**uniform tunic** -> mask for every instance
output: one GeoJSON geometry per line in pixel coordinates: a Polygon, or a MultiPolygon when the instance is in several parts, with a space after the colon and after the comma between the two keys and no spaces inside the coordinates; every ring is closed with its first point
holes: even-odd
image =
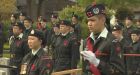
{"type": "MultiPolygon", "coordinates": [[[[117,55],[115,45],[112,41],[114,40],[114,38],[111,33],[108,32],[106,28],[102,31],[104,32],[101,32],[99,36],[101,36],[97,38],[95,42],[93,39],[91,34],[89,38],[90,40],[92,41],[90,41],[92,45],[94,50],[93,51],[92,49],[93,53],[95,53],[97,58],[100,59],[100,62],[98,66],[96,67],[99,71],[101,75],[124,75],[124,68],[123,63],[119,56],[117,55]],[[102,37],[101,35],[102,33],[102,37]]],[[[90,67],[90,63],[86,60],[83,60],[83,75],[92,75],[90,67]]]]}
{"type": "Polygon", "coordinates": [[[69,33],[65,36],[60,35],[56,40],[55,44],[54,45],[54,71],[61,71],[70,69],[74,69],[77,68],[77,65],[80,58],[79,47],[79,43],[78,45],[77,40],[75,36],[74,36],[70,33],[69,33]]]}
{"type": "Polygon", "coordinates": [[[33,52],[28,53],[24,58],[22,62],[21,68],[20,75],[51,75],[52,69],[52,63],[51,59],[47,56],[43,49],[42,48],[40,49],[39,50],[34,56],[32,53],[33,52]]]}

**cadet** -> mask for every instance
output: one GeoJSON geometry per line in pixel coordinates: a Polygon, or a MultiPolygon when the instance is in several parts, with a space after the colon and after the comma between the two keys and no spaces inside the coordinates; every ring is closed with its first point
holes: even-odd
{"type": "Polygon", "coordinates": [[[10,46],[10,66],[15,66],[18,68],[16,69],[11,69],[10,71],[10,75],[19,75],[20,69],[20,65],[23,58],[28,52],[29,50],[27,49],[29,49],[26,43],[23,39],[23,35],[22,31],[23,33],[23,28],[24,28],[22,23],[18,22],[14,24],[13,27],[13,34],[10,38],[9,42],[10,46]]]}
{"type": "MultiPolygon", "coordinates": [[[[128,65],[128,75],[140,75],[140,57],[134,56],[129,57],[127,58],[128,62],[127,67],[128,65]]],[[[132,47],[132,48],[128,50],[130,54],[140,54],[140,43],[139,30],[134,30],[131,32],[131,36],[132,42],[130,46],[132,47]]]]}
{"type": "Polygon", "coordinates": [[[60,71],[72,69],[76,69],[77,67],[78,62],[80,58],[79,51],[79,45],[77,41],[76,37],[73,36],[70,32],[70,30],[71,22],[67,20],[62,20],[60,23],[60,31],[61,35],[56,39],[54,46],[54,71],[57,72],[55,71],[60,71]]]}
{"type": "Polygon", "coordinates": [[[33,28],[32,27],[32,20],[28,17],[24,19],[24,23],[25,29],[23,33],[23,38],[27,40],[28,36],[33,28]]]}
{"type": "Polygon", "coordinates": [[[79,18],[78,15],[74,14],[73,13],[72,19],[72,23],[74,30],[74,32],[78,38],[79,42],[81,39],[81,27],[79,23],[78,22],[79,18]]]}
{"type": "Polygon", "coordinates": [[[107,28],[105,26],[106,18],[105,13],[105,9],[104,5],[100,4],[91,4],[93,5],[89,5],[86,9],[86,14],[88,21],[88,26],[89,30],[91,33],[89,37],[87,38],[85,51],[82,51],[81,53],[84,59],[83,66],[83,75],[124,75],[124,70],[123,63],[120,58],[116,53],[116,49],[114,44],[113,43],[114,38],[112,34],[108,32],[107,28]]]}
{"type": "Polygon", "coordinates": [[[125,68],[125,72],[126,74],[124,75],[127,75],[127,64],[126,66],[127,62],[127,58],[126,60],[127,57],[122,54],[128,53],[130,43],[123,37],[123,33],[122,26],[120,25],[115,25],[112,30],[112,34],[114,35],[116,39],[112,41],[116,44],[117,50],[118,51],[116,51],[118,55],[122,60],[123,62],[124,60],[125,68]]]}
{"type": "Polygon", "coordinates": [[[19,14],[19,23],[20,21],[23,25],[24,24],[24,20],[26,17],[26,13],[22,12],[19,14]]]}
{"type": "Polygon", "coordinates": [[[36,30],[32,30],[28,37],[28,43],[29,47],[31,50],[23,59],[21,66],[21,68],[20,75],[51,75],[52,67],[51,69],[52,64],[51,66],[52,63],[51,58],[48,57],[46,53],[41,46],[41,43],[42,45],[44,39],[44,35],[42,31],[36,30]]]}
{"type": "Polygon", "coordinates": [[[133,18],[131,16],[127,16],[125,19],[125,25],[124,23],[125,26],[123,30],[123,34],[124,38],[127,38],[125,39],[129,41],[130,44],[132,42],[131,37],[131,35],[130,35],[132,31],[132,30],[136,29],[134,26],[132,20],[133,22],[133,18]]]}

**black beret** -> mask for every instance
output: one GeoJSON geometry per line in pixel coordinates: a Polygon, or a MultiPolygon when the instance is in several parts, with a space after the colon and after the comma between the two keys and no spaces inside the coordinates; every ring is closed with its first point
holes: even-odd
{"type": "Polygon", "coordinates": [[[12,14],[11,17],[15,17],[13,18],[17,19],[17,15],[16,14],[12,14]]]}
{"type": "Polygon", "coordinates": [[[122,26],[118,25],[114,25],[116,26],[113,26],[112,31],[122,30],[122,26]]]}
{"type": "Polygon", "coordinates": [[[26,13],[22,12],[21,11],[20,16],[26,16],[26,13]]]}
{"type": "Polygon", "coordinates": [[[104,14],[105,14],[105,6],[101,4],[97,4],[93,5],[90,5],[86,8],[85,13],[86,11],[86,16],[89,18],[95,15],[104,14]]]}
{"type": "Polygon", "coordinates": [[[126,16],[125,20],[126,19],[129,20],[133,20],[133,17],[131,16],[126,16]]]}
{"type": "Polygon", "coordinates": [[[139,35],[140,33],[140,31],[137,29],[133,30],[132,30],[131,34],[135,34],[139,35]]]}
{"type": "Polygon", "coordinates": [[[56,24],[54,24],[53,27],[58,27],[59,29],[60,24],[58,23],[56,24]]]}
{"type": "Polygon", "coordinates": [[[57,18],[59,16],[52,14],[51,18],[57,18]]]}
{"type": "Polygon", "coordinates": [[[60,22],[60,26],[61,25],[71,26],[71,21],[67,20],[61,20],[60,22]]]}
{"type": "Polygon", "coordinates": [[[74,14],[71,16],[74,17],[77,19],[78,19],[78,15],[74,14]]]}
{"type": "Polygon", "coordinates": [[[29,35],[29,36],[33,36],[37,37],[37,38],[42,40],[43,42],[45,38],[44,39],[45,36],[43,32],[39,30],[35,29],[36,30],[32,30],[29,35]]]}
{"type": "Polygon", "coordinates": [[[13,24],[13,26],[17,26],[21,29],[24,30],[25,27],[24,27],[23,23],[19,22],[15,22],[17,23],[13,24]]]}
{"type": "Polygon", "coordinates": [[[27,17],[23,20],[26,20],[30,22],[32,22],[32,19],[29,17],[27,17]]]}

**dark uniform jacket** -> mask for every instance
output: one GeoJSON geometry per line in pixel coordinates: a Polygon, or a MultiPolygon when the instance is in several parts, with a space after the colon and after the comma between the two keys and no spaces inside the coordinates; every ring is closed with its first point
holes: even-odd
{"type": "Polygon", "coordinates": [[[10,45],[10,66],[15,66],[18,68],[16,69],[11,69],[10,71],[11,75],[15,75],[19,74],[21,62],[24,56],[30,51],[28,47],[27,42],[25,42],[22,38],[22,36],[16,36],[18,37],[12,36],[11,37],[9,41],[10,45]]]}
{"type": "Polygon", "coordinates": [[[137,29],[133,26],[132,26],[128,28],[125,27],[123,30],[123,35],[126,40],[128,40],[129,44],[130,43],[132,42],[131,37],[131,32],[135,29],[137,29]]]}
{"type": "Polygon", "coordinates": [[[42,48],[38,50],[40,51],[37,52],[37,54],[33,55],[32,52],[28,53],[24,58],[22,62],[21,68],[20,75],[51,75],[52,69],[52,63],[51,58],[47,56],[46,52],[44,52],[44,51],[42,48]]]}
{"type": "Polygon", "coordinates": [[[29,29],[25,29],[23,33],[23,39],[26,39],[27,41],[28,36],[33,28],[32,27],[29,29]]]}
{"type": "Polygon", "coordinates": [[[60,35],[56,40],[55,44],[54,45],[54,71],[61,71],[70,69],[74,69],[77,68],[77,65],[80,58],[79,48],[79,44],[77,43],[77,39],[75,38],[76,37],[72,35],[74,34],[69,33],[65,36],[60,35]]]}
{"type": "MultiPolygon", "coordinates": [[[[102,55],[96,55],[97,58],[100,59],[100,62],[97,68],[100,72],[101,74],[102,75],[124,75],[124,66],[122,61],[118,55],[117,56],[115,45],[112,41],[114,40],[114,38],[111,33],[108,33],[106,38],[102,37],[98,38],[95,42],[93,40],[92,43],[93,41],[93,46],[94,50],[93,53],[98,54],[98,53],[102,55]]],[[[89,62],[85,60],[83,62],[83,75],[92,75],[91,72],[91,70],[89,68],[89,62]]]]}
{"type": "MultiPolygon", "coordinates": [[[[136,56],[129,56],[127,59],[127,69],[128,75],[140,75],[140,57],[136,56]]],[[[132,54],[140,54],[140,41],[133,43],[132,42],[130,46],[132,47],[128,49],[127,53],[132,54]]]]}

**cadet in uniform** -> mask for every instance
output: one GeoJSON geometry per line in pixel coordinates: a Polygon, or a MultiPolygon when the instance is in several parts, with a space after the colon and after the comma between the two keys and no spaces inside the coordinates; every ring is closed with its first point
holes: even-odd
{"type": "Polygon", "coordinates": [[[125,19],[125,25],[124,23],[125,26],[123,30],[123,34],[124,38],[128,40],[130,44],[132,42],[131,37],[131,35],[130,35],[132,31],[132,30],[136,29],[133,24],[132,20],[133,20],[131,16],[127,16],[125,19]]]}
{"type": "Polygon", "coordinates": [[[78,15],[74,14],[72,16],[72,24],[74,29],[74,33],[75,33],[79,41],[81,40],[81,27],[79,23],[78,24],[78,19],[79,19],[78,15]]]}
{"type": "Polygon", "coordinates": [[[115,46],[112,41],[114,40],[114,38],[112,34],[108,32],[107,28],[105,26],[106,18],[105,13],[105,9],[104,5],[100,4],[92,4],[94,5],[89,5],[86,9],[86,13],[88,21],[88,26],[89,30],[91,33],[89,37],[87,38],[85,51],[82,51],[81,53],[84,59],[83,62],[83,75],[124,75],[124,68],[123,63],[120,58],[116,53],[116,49],[115,46]]]}
{"type": "Polygon", "coordinates": [[[10,45],[10,66],[15,66],[18,68],[16,69],[11,69],[10,71],[10,75],[19,75],[21,62],[23,58],[28,52],[29,50],[27,49],[29,49],[26,43],[23,39],[22,36],[23,38],[23,33],[22,33],[24,28],[22,23],[18,22],[14,24],[13,27],[13,36],[11,36],[9,41],[10,45]]]}
{"type": "Polygon", "coordinates": [[[36,30],[32,30],[28,37],[28,43],[29,47],[31,50],[23,59],[21,66],[21,68],[20,75],[51,75],[52,67],[52,62],[50,57],[48,57],[46,53],[41,46],[43,42],[44,38],[44,35],[42,31],[36,30]]]}
{"type": "Polygon", "coordinates": [[[19,14],[19,23],[20,21],[23,25],[24,24],[24,20],[26,17],[26,13],[22,12],[19,14]]]}
{"type": "Polygon", "coordinates": [[[115,37],[116,39],[112,41],[116,44],[117,50],[116,51],[118,55],[123,61],[125,65],[125,72],[126,74],[124,75],[127,75],[127,64],[126,66],[127,62],[127,58],[126,60],[127,57],[122,54],[124,54],[128,52],[130,43],[123,37],[123,33],[122,26],[121,25],[117,25],[112,28],[112,33],[115,37]]]}
{"type": "MultiPolygon", "coordinates": [[[[128,75],[140,75],[140,57],[136,56],[132,56],[127,58],[128,62],[127,64],[128,68],[128,75]]],[[[129,54],[140,54],[140,43],[139,30],[134,30],[131,32],[131,36],[132,42],[130,46],[133,48],[129,49],[128,50],[129,54]]]]}
{"type": "Polygon", "coordinates": [[[28,36],[33,28],[32,27],[32,20],[28,17],[24,19],[24,23],[25,29],[23,33],[23,38],[27,40],[28,36]]]}
{"type": "Polygon", "coordinates": [[[80,58],[79,51],[79,45],[77,41],[77,38],[73,36],[74,35],[70,33],[70,30],[71,22],[67,20],[62,20],[60,23],[60,30],[61,34],[60,35],[56,40],[54,46],[54,71],[57,72],[55,71],[60,71],[72,69],[76,69],[77,67],[78,62],[80,58]]]}

